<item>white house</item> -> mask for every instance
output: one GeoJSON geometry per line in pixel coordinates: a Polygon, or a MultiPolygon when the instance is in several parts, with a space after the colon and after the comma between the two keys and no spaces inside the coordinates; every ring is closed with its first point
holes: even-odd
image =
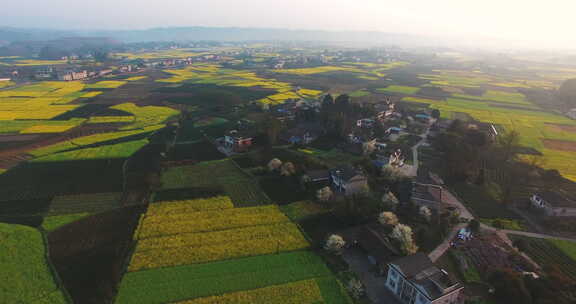
{"type": "Polygon", "coordinates": [[[342,192],[346,195],[351,195],[360,193],[364,191],[368,188],[368,180],[362,171],[355,168],[351,166],[347,166],[343,167],[330,170],[330,175],[333,185],[337,190],[342,192]]]}
{"type": "Polygon", "coordinates": [[[574,109],[569,110],[566,114],[569,118],[574,119],[576,120],[576,108],[572,108],[574,109]]]}
{"type": "Polygon", "coordinates": [[[531,195],[530,200],[531,204],[535,207],[544,211],[545,214],[551,216],[576,216],[576,202],[573,201],[567,198],[563,195],[557,192],[551,191],[543,191],[545,192],[536,193],[531,195]]]}
{"type": "Polygon", "coordinates": [[[462,303],[462,294],[464,287],[459,283],[449,276],[447,272],[435,266],[428,256],[423,253],[418,253],[413,255],[401,258],[388,264],[388,270],[386,283],[386,287],[402,302],[408,304],[458,304],[462,303]]]}

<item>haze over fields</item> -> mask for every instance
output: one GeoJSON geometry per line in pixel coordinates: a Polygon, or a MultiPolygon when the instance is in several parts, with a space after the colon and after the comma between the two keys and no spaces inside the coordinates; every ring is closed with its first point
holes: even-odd
{"type": "Polygon", "coordinates": [[[187,1],[173,0],[144,2],[133,0],[118,1],[106,0],[87,2],[80,5],[70,0],[39,1],[33,0],[4,2],[0,18],[0,26],[59,29],[68,31],[85,30],[129,30],[162,27],[208,26],[213,27],[274,28],[340,31],[375,31],[456,37],[478,43],[478,38],[499,39],[491,42],[492,46],[518,45],[545,48],[576,48],[576,41],[571,32],[576,26],[576,20],[572,15],[576,7],[576,2],[567,0],[535,1],[510,0],[504,1],[491,0],[479,1],[440,0],[436,1],[421,0],[405,1],[373,0],[349,1],[342,0],[288,1],[271,1],[259,0],[237,1],[220,0],[210,1],[187,1]]]}

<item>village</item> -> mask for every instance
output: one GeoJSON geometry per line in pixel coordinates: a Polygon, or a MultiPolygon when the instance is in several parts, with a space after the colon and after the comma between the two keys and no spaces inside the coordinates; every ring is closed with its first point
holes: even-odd
{"type": "MultiPolygon", "coordinates": [[[[294,99],[279,105],[265,108],[265,114],[279,123],[273,130],[267,130],[268,138],[256,137],[258,125],[250,124],[238,124],[239,128],[229,130],[217,141],[219,150],[241,163],[259,153],[254,150],[267,149],[259,140],[276,142],[272,155],[288,155],[288,162],[274,157],[255,176],[279,175],[283,177],[275,180],[287,188],[282,193],[296,192],[299,200],[308,200],[310,209],[332,210],[332,214],[323,224],[338,227],[333,230],[323,227],[310,232],[315,240],[322,243],[325,249],[341,259],[357,280],[353,289],[360,297],[365,295],[374,303],[464,303],[475,303],[473,299],[489,298],[494,291],[479,275],[499,268],[514,269],[516,274],[504,273],[502,279],[528,275],[538,280],[542,267],[520,249],[521,238],[529,236],[572,240],[561,236],[542,235],[508,229],[496,221],[488,225],[481,221],[432,168],[430,154],[439,155],[434,141],[457,125],[468,133],[479,134],[488,145],[496,145],[500,134],[496,125],[474,121],[465,123],[443,118],[438,111],[398,103],[396,96],[386,96],[376,103],[352,105],[349,96],[342,94],[335,98],[330,95],[323,95],[316,100],[294,99]],[[298,180],[291,183],[285,179],[298,180]]],[[[522,208],[528,212],[550,216],[571,216],[576,210],[576,203],[557,192],[549,191],[528,193],[522,199],[522,208]]],[[[263,189],[270,195],[279,188],[271,190],[263,189]]]]}

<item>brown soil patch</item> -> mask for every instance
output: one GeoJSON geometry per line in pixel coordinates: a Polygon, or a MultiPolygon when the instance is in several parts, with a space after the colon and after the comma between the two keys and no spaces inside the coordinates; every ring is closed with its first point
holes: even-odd
{"type": "Polygon", "coordinates": [[[555,131],[560,131],[571,132],[576,133],[576,125],[572,125],[556,124],[547,123],[546,126],[551,129],[555,131]]]}
{"type": "Polygon", "coordinates": [[[555,140],[551,139],[542,139],[542,141],[546,148],[557,150],[573,152],[576,152],[576,142],[574,141],[555,140]]]}

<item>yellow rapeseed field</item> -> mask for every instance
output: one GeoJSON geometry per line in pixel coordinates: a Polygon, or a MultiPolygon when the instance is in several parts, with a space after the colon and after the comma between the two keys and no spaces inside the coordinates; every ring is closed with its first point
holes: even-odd
{"type": "Polygon", "coordinates": [[[284,304],[304,304],[323,303],[323,297],[316,280],[312,279],[265,287],[257,289],[236,292],[184,301],[178,302],[175,304],[267,304],[271,303],[284,304]]]}

